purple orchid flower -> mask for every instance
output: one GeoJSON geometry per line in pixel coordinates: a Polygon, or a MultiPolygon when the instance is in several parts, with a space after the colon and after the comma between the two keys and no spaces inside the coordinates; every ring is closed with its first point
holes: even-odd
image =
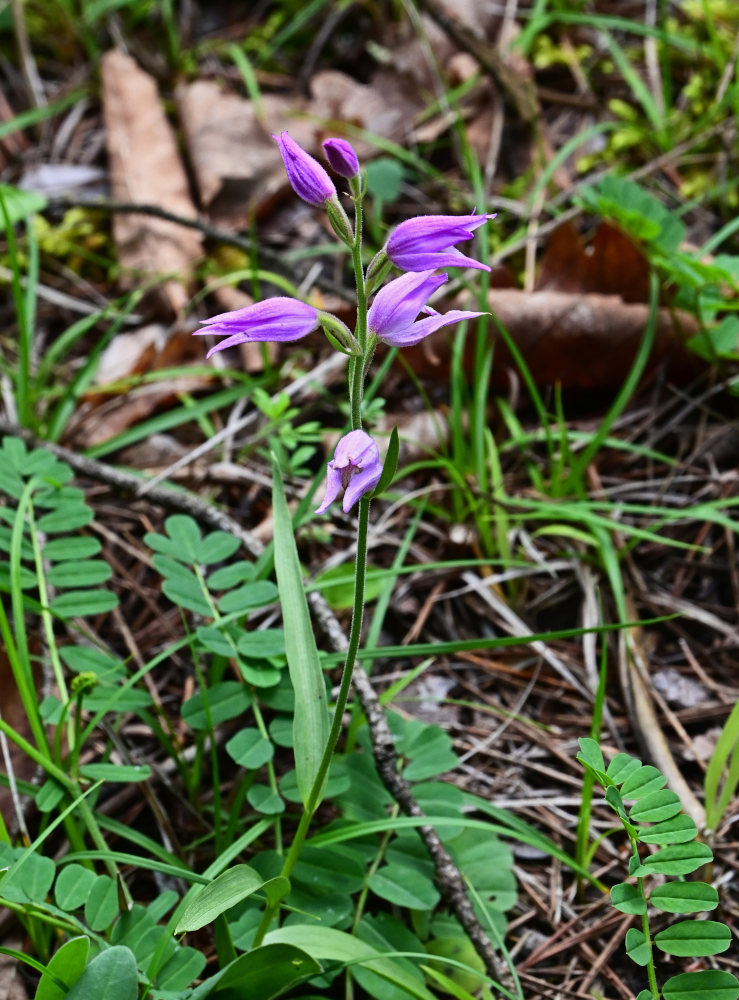
{"type": "Polygon", "coordinates": [[[282,131],[279,136],[272,136],[278,144],[290,184],[297,195],[309,204],[323,207],[328,200],[337,198],[336,189],[330,177],[321,164],[301,148],[289,135],[287,131],[282,131]]]}
{"type": "Polygon", "coordinates": [[[388,258],[401,270],[415,272],[442,267],[469,267],[491,271],[488,265],[462,254],[454,245],[471,238],[475,230],[495,215],[485,213],[466,216],[433,215],[411,218],[399,224],[391,234],[384,248],[388,258]]]}
{"type": "Polygon", "coordinates": [[[319,310],[295,299],[287,297],[273,297],[246,307],[217,315],[202,322],[205,328],[195,331],[195,335],[210,334],[227,338],[207,351],[208,358],[215,352],[244,343],[269,341],[286,342],[297,340],[305,336],[317,328],[319,324],[319,310]]]}
{"type": "Polygon", "coordinates": [[[336,447],[333,459],[328,463],[326,491],[321,504],[314,513],[323,514],[337,497],[340,490],[344,488],[343,509],[347,514],[360,497],[374,489],[381,477],[383,465],[380,460],[378,447],[369,434],[362,430],[354,430],[343,436],[336,447]]]}
{"type": "Polygon", "coordinates": [[[329,138],[322,143],[328,163],[337,174],[347,179],[351,179],[359,173],[359,163],[357,155],[350,143],[346,140],[338,138],[329,138]]]}
{"type": "Polygon", "coordinates": [[[376,295],[368,313],[368,331],[387,344],[396,347],[412,346],[436,330],[463,320],[477,318],[485,313],[456,310],[452,310],[444,314],[439,314],[426,305],[427,298],[448,280],[447,274],[436,274],[432,271],[422,271],[417,273],[407,273],[387,284],[376,295]],[[422,310],[433,314],[417,321],[417,315],[422,310]]]}

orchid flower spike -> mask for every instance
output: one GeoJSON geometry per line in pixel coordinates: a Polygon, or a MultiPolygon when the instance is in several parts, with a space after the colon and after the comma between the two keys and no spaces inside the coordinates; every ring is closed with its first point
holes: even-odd
{"type": "Polygon", "coordinates": [[[357,155],[350,143],[346,140],[339,138],[329,138],[322,143],[326,158],[331,168],[339,175],[347,179],[351,179],[359,173],[359,163],[357,155]]]}
{"type": "Polygon", "coordinates": [[[439,314],[427,307],[426,303],[431,294],[444,284],[449,276],[445,274],[436,274],[432,271],[423,271],[416,273],[407,273],[390,282],[377,293],[368,312],[368,331],[387,344],[396,347],[405,347],[415,345],[422,339],[439,329],[456,323],[462,320],[477,318],[485,313],[456,310],[452,310],[444,314],[439,314]],[[433,314],[419,320],[415,319],[422,309],[433,314]]]}
{"type": "Polygon", "coordinates": [[[210,334],[227,338],[208,350],[206,357],[226,348],[244,343],[268,341],[285,342],[297,340],[307,335],[319,326],[320,311],[296,299],[281,296],[271,298],[240,309],[217,315],[203,322],[204,329],[195,331],[195,335],[210,334]]]}
{"type": "Polygon", "coordinates": [[[488,265],[466,256],[454,247],[456,243],[470,239],[477,228],[496,215],[484,213],[465,216],[454,216],[434,215],[411,218],[399,224],[387,240],[384,250],[392,263],[402,270],[416,272],[442,267],[469,267],[491,271],[488,265]]]}
{"type": "Polygon", "coordinates": [[[290,184],[297,195],[309,204],[323,207],[328,200],[337,198],[336,188],[328,174],[321,164],[299,146],[289,135],[287,131],[282,131],[279,136],[272,135],[278,145],[290,184]]]}
{"type": "Polygon", "coordinates": [[[381,477],[383,464],[380,460],[378,447],[369,434],[362,430],[354,430],[343,436],[336,447],[333,459],[328,463],[326,488],[323,501],[314,513],[323,514],[337,497],[340,490],[344,488],[343,509],[347,514],[360,497],[374,489],[381,477]]]}

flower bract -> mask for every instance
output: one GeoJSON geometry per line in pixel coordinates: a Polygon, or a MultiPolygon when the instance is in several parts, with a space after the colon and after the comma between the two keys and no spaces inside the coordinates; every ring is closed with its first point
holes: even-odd
{"type": "Polygon", "coordinates": [[[328,163],[337,174],[348,179],[355,177],[359,171],[359,163],[357,155],[350,143],[346,140],[338,138],[329,138],[322,143],[328,163]]]}
{"type": "Polygon", "coordinates": [[[476,229],[495,215],[484,213],[465,216],[432,215],[412,218],[399,224],[391,234],[384,248],[388,258],[401,270],[416,272],[442,267],[467,267],[490,270],[488,265],[466,256],[455,248],[455,244],[470,239],[476,229]]]}
{"type": "Polygon", "coordinates": [[[310,204],[317,206],[323,206],[327,200],[337,198],[336,189],[330,177],[321,164],[301,148],[289,135],[287,131],[282,131],[279,136],[272,135],[278,145],[290,184],[297,195],[310,204]]]}
{"type": "Polygon", "coordinates": [[[383,467],[379,457],[379,450],[371,436],[362,430],[354,430],[343,436],[338,443],[333,458],[328,464],[326,489],[322,504],[316,509],[316,513],[324,513],[337,497],[341,489],[344,488],[343,509],[347,514],[360,497],[374,489],[380,479],[383,467]]]}
{"type": "Polygon", "coordinates": [[[273,297],[238,310],[222,313],[202,322],[205,328],[195,331],[196,335],[210,334],[227,338],[208,350],[207,357],[218,351],[244,343],[267,341],[288,342],[302,338],[319,326],[319,310],[291,297],[273,297]]]}
{"type": "Polygon", "coordinates": [[[463,320],[479,317],[484,313],[453,310],[441,315],[429,309],[426,303],[431,294],[447,281],[447,274],[436,274],[433,270],[405,274],[386,285],[376,295],[368,313],[368,330],[385,343],[398,347],[412,346],[436,330],[463,320]],[[420,311],[425,309],[433,314],[421,319],[416,319],[420,311]]]}

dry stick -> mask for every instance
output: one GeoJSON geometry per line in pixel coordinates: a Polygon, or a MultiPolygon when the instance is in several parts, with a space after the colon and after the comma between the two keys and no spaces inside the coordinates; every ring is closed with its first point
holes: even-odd
{"type": "MultiPolygon", "coordinates": [[[[473,944],[489,975],[501,982],[508,981],[508,973],[476,916],[468,896],[463,877],[432,826],[424,824],[417,829],[434,863],[436,885],[449,908],[461,924],[473,944]]],[[[394,741],[378,698],[365,671],[357,664],[354,673],[354,686],[368,723],[374,757],[380,778],[406,816],[421,817],[425,816],[412,794],[409,783],[398,773],[394,741]]],[[[29,431],[0,420],[0,432],[21,438],[32,447],[43,447],[71,466],[75,471],[96,481],[102,482],[124,495],[135,496],[141,484],[140,477],[92,459],[87,458],[59,445],[44,442],[29,431]]],[[[167,509],[184,512],[212,527],[229,532],[239,539],[249,553],[257,558],[263,551],[263,545],[234,519],[200,498],[161,487],[157,487],[147,492],[147,499],[167,509]]],[[[346,651],[347,640],[343,630],[321,594],[313,592],[307,596],[314,615],[335,652],[346,651]]]]}

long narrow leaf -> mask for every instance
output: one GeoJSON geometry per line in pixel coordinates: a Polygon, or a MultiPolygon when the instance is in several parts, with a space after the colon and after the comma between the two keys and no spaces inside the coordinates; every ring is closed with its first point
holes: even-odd
{"type": "Polygon", "coordinates": [[[328,738],[329,723],[325,684],[307,603],[291,518],[288,509],[280,469],[273,456],[274,487],[273,492],[274,537],[275,568],[283,615],[288,666],[295,697],[295,708],[293,726],[295,763],[298,788],[304,805],[308,803],[310,794],[328,738]]]}

